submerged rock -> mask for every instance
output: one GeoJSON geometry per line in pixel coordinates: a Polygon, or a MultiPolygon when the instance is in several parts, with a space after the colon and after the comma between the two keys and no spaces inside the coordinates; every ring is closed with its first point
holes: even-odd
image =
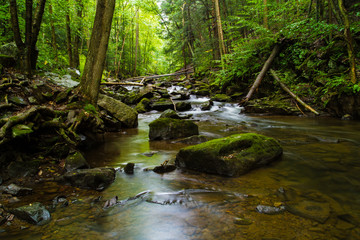
{"type": "Polygon", "coordinates": [[[60,182],[67,183],[73,186],[81,188],[98,190],[102,190],[109,186],[115,179],[115,175],[116,171],[112,168],[95,168],[93,169],[80,169],[69,172],[57,179],[60,182]]]}
{"type": "Polygon", "coordinates": [[[121,122],[124,127],[131,128],[137,127],[138,123],[138,116],[137,112],[127,105],[116,99],[100,94],[99,96],[98,105],[106,110],[112,114],[115,118],[121,122]]]}
{"type": "Polygon", "coordinates": [[[13,214],[18,218],[26,221],[32,224],[37,225],[42,225],[46,224],[51,221],[51,216],[49,212],[41,203],[37,202],[35,202],[35,203],[17,208],[11,209],[9,209],[9,212],[13,214]]]}
{"type": "Polygon", "coordinates": [[[175,162],[177,166],[203,172],[235,177],[242,175],[257,167],[263,166],[279,158],[282,154],[282,149],[279,143],[275,139],[261,135],[252,133],[245,134],[238,134],[223,138],[213,140],[193,146],[191,146],[181,149],[177,154],[175,162]]]}
{"type": "Polygon", "coordinates": [[[193,136],[192,136],[178,140],[174,141],[174,143],[181,143],[185,144],[192,145],[203,143],[209,141],[209,138],[205,136],[201,135],[195,135],[193,136]]]}
{"type": "Polygon", "coordinates": [[[78,169],[84,169],[89,168],[89,166],[84,157],[80,152],[76,151],[75,153],[68,155],[66,159],[65,160],[65,169],[68,171],[72,171],[78,169]]]}
{"type": "Polygon", "coordinates": [[[285,206],[274,207],[274,206],[259,205],[256,207],[256,211],[260,213],[265,214],[272,215],[281,213],[285,211],[285,206]]]}
{"type": "Polygon", "coordinates": [[[0,191],[2,191],[6,193],[10,194],[14,196],[22,196],[27,195],[32,193],[32,189],[31,188],[21,187],[14,184],[10,184],[10,185],[4,187],[0,187],[0,191]]]}
{"type": "Polygon", "coordinates": [[[182,120],[169,118],[160,118],[148,124],[150,128],[149,133],[149,139],[152,140],[165,140],[181,138],[188,137],[194,135],[198,135],[199,131],[198,132],[198,127],[194,122],[186,120],[182,120]]]}
{"type": "Polygon", "coordinates": [[[295,215],[317,221],[317,222],[324,223],[330,216],[330,204],[326,202],[317,202],[309,200],[305,200],[297,203],[291,203],[287,205],[286,209],[291,213],[295,215]]]}

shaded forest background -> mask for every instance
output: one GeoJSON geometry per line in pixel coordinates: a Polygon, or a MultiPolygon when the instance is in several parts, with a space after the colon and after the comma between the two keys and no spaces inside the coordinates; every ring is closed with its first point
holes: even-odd
{"type": "MultiPolygon", "coordinates": [[[[158,1],[117,0],[115,7],[103,79],[110,77],[121,79],[133,76],[168,73],[190,65],[194,66],[197,77],[207,79],[215,89],[230,93],[243,92],[253,81],[276,43],[281,42],[281,51],[273,63],[273,69],[278,70],[281,78],[297,93],[325,106],[333,95],[350,94],[357,94],[360,89],[358,82],[359,71],[360,19],[360,3],[354,0],[295,0],[291,1],[277,0],[176,0],[158,1]]],[[[20,37],[26,44],[27,29],[26,20],[26,4],[32,4],[34,19],[33,29],[34,31],[37,11],[41,5],[45,4],[44,14],[41,20],[36,45],[38,52],[35,69],[43,71],[65,72],[68,67],[82,70],[86,59],[97,2],[88,0],[61,0],[17,1],[0,0],[0,45],[13,44],[17,37],[12,28],[10,9],[11,4],[16,4],[20,37]]]]}

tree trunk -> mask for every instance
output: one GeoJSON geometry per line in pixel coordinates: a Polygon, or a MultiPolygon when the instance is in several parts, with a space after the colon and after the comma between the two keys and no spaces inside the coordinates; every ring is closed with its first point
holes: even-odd
{"type": "Polygon", "coordinates": [[[91,36],[90,45],[88,52],[83,74],[80,81],[79,91],[85,99],[89,100],[92,104],[96,105],[98,97],[100,84],[105,62],[106,55],[111,28],[112,19],[114,11],[115,5],[115,0],[98,0],[96,9],[96,13],[95,17],[94,24],[91,36]]]}
{"type": "Polygon", "coordinates": [[[81,1],[82,0],[76,0],[77,6],[76,5],[77,13],[77,30],[75,34],[74,41],[73,61],[73,67],[75,68],[79,68],[80,63],[80,59],[79,54],[80,54],[79,50],[80,46],[80,36],[82,27],[81,23],[82,21],[82,17],[83,5],[81,1]]]}
{"type": "Polygon", "coordinates": [[[257,77],[248,93],[242,102],[246,102],[249,101],[252,96],[254,92],[259,86],[262,80],[269,69],[271,65],[272,62],[278,53],[280,52],[281,46],[280,44],[276,44],[272,51],[271,55],[269,57],[265,63],[261,71],[257,77]]]}
{"type": "Polygon", "coordinates": [[[26,4],[25,23],[25,47],[26,45],[25,52],[25,65],[24,63],[25,69],[24,67],[25,73],[26,75],[31,76],[31,69],[32,71],[31,64],[31,46],[30,48],[32,41],[32,7],[33,1],[31,0],[26,0],[26,4]]]}
{"type": "Polygon", "coordinates": [[[73,67],[73,55],[72,51],[71,36],[70,18],[70,8],[69,4],[70,4],[69,0],[68,1],[68,7],[67,12],[65,17],[66,19],[66,39],[67,49],[69,64],[70,67],[73,67]]]}
{"type": "Polygon", "coordinates": [[[219,0],[214,0],[215,6],[216,19],[218,31],[219,44],[220,54],[220,58],[222,58],[222,55],[226,54],[226,50],[225,49],[223,33],[222,26],[220,10],[219,4],[219,0]]]}
{"type": "Polygon", "coordinates": [[[135,50],[134,67],[134,71],[133,75],[136,76],[137,76],[137,66],[138,58],[139,42],[139,13],[137,10],[136,17],[136,28],[135,32],[136,37],[135,42],[135,50]]]}
{"type": "Polygon", "coordinates": [[[55,61],[58,61],[58,56],[57,51],[58,51],[57,47],[56,36],[54,23],[53,16],[53,9],[51,4],[49,4],[49,12],[51,17],[50,21],[51,29],[52,45],[55,56],[55,61]]]}
{"type": "Polygon", "coordinates": [[[264,17],[263,21],[264,23],[264,27],[267,29],[269,29],[268,22],[268,13],[267,0],[263,0],[264,8],[264,17]]]}
{"type": "Polygon", "coordinates": [[[347,49],[348,53],[350,68],[350,79],[353,84],[357,83],[356,74],[356,65],[354,52],[353,41],[350,28],[350,22],[347,11],[344,6],[343,1],[344,0],[338,0],[338,2],[339,8],[344,20],[344,34],[347,45],[347,49]]]}

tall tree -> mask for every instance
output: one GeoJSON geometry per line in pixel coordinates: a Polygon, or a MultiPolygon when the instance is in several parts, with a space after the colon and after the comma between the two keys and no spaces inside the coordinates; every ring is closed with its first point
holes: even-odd
{"type": "Polygon", "coordinates": [[[351,33],[350,26],[350,22],[347,11],[344,5],[343,0],[338,0],[338,2],[339,8],[344,20],[344,36],[347,44],[347,48],[350,66],[350,78],[351,82],[355,84],[357,82],[356,75],[356,64],[354,51],[353,40],[351,33]]]}
{"type": "Polygon", "coordinates": [[[115,0],[98,0],[96,8],[96,12],[90,42],[89,48],[84,69],[79,88],[79,91],[82,96],[93,104],[96,105],[98,97],[100,84],[105,62],[106,55],[111,28],[111,26],[115,5],[115,0]]]}
{"type": "Polygon", "coordinates": [[[26,0],[25,25],[25,43],[22,39],[19,24],[18,15],[17,0],[10,0],[10,6],[11,22],[14,34],[15,42],[19,51],[20,57],[20,67],[23,72],[29,76],[31,75],[33,69],[35,69],[38,56],[38,50],[36,49],[36,45],[39,33],[45,6],[46,0],[39,0],[36,8],[33,14],[33,0],[26,0]]]}

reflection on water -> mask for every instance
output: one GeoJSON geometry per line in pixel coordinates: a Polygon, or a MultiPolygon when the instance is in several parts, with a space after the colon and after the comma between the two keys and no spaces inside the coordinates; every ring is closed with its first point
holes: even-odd
{"type": "MultiPolygon", "coordinates": [[[[159,113],[150,113],[139,116],[139,127],[115,134],[107,134],[105,143],[87,152],[87,158],[92,166],[103,166],[122,167],[129,162],[135,163],[135,172],[132,176],[118,171],[116,180],[110,187],[101,193],[52,185],[48,189],[59,189],[55,192],[50,190],[41,201],[47,204],[53,196],[65,194],[71,203],[68,207],[56,210],[52,215],[53,219],[50,224],[43,226],[31,226],[27,229],[19,230],[21,226],[14,226],[0,235],[9,239],[195,239],[359,239],[360,234],[357,226],[360,219],[360,148],[360,122],[296,117],[260,116],[250,116],[241,114],[241,108],[234,105],[216,102],[210,111],[199,111],[199,105],[209,99],[197,99],[193,98],[188,101],[192,101],[193,109],[188,112],[200,127],[201,134],[213,137],[220,137],[238,133],[255,132],[276,138],[283,144],[284,152],[282,160],[271,165],[237,178],[229,178],[181,170],[162,175],[146,170],[173,158],[183,145],[165,141],[148,143],[148,124],[159,116],[159,113]],[[273,215],[262,214],[255,211],[256,205],[277,206],[293,203],[301,210],[301,204],[310,202],[318,206],[330,206],[329,212],[316,210],[312,214],[328,217],[324,223],[318,221],[315,216],[289,211],[273,215]],[[123,203],[103,210],[104,201],[117,196],[123,203]],[[148,191],[143,197],[134,198],[139,192],[148,191]]],[[[42,191],[47,191],[45,186],[41,186],[42,191]]]]}

